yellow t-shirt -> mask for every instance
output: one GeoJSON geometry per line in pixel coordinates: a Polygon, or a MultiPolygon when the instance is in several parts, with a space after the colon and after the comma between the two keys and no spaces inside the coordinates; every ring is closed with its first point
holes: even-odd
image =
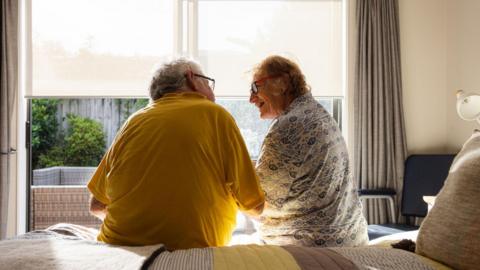
{"type": "Polygon", "coordinates": [[[123,245],[145,245],[163,243],[170,249],[180,249],[224,245],[228,243],[236,223],[237,208],[248,210],[260,205],[265,199],[243,140],[232,116],[221,107],[194,92],[168,94],[131,116],[120,130],[110,148],[105,155],[87,186],[97,200],[107,205],[107,214],[97,239],[107,243],[123,245]]]}

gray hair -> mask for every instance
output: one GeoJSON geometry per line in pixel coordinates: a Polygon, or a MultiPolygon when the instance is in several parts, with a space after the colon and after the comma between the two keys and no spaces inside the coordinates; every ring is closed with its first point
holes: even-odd
{"type": "Polygon", "coordinates": [[[188,70],[198,73],[202,73],[201,70],[200,65],[196,62],[190,59],[184,58],[180,58],[169,62],[165,63],[160,66],[155,72],[151,81],[149,89],[150,96],[152,100],[156,100],[160,98],[164,95],[168,93],[172,93],[185,86],[186,82],[186,78],[185,75],[188,70]]]}

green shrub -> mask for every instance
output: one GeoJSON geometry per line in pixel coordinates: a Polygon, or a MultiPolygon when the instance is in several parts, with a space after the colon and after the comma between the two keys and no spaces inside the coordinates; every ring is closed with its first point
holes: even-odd
{"type": "Polygon", "coordinates": [[[97,166],[103,156],[105,149],[105,138],[101,124],[91,119],[72,115],[67,115],[68,127],[67,134],[65,138],[65,145],[64,149],[65,155],[65,160],[64,165],[69,166],[97,166]]]}
{"type": "Polygon", "coordinates": [[[56,144],[58,132],[58,122],[56,116],[58,100],[44,99],[34,99],[32,102],[32,138],[31,142],[32,146],[32,164],[33,168],[39,168],[39,157],[46,154],[52,146],[56,144]]]}
{"type": "Polygon", "coordinates": [[[48,150],[48,152],[39,156],[38,165],[39,168],[44,168],[58,166],[64,166],[64,152],[63,148],[58,146],[55,146],[48,150]]]}
{"type": "Polygon", "coordinates": [[[69,114],[67,118],[68,127],[66,136],[62,139],[61,137],[57,140],[56,145],[47,150],[47,152],[39,155],[37,165],[40,168],[56,166],[97,166],[103,156],[105,149],[105,144],[104,133],[101,124],[91,119],[69,114]]]}

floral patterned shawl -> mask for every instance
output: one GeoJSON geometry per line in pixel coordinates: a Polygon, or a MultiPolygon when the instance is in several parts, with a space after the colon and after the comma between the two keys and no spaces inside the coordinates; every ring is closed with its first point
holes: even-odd
{"type": "Polygon", "coordinates": [[[262,186],[266,193],[266,200],[268,205],[262,215],[262,224],[260,228],[260,233],[264,241],[268,244],[277,244],[281,245],[290,244],[308,246],[359,246],[368,243],[366,223],[362,213],[362,207],[351,174],[348,154],[345,142],[336,122],[326,110],[308,92],[294,100],[282,115],[274,120],[264,141],[256,167],[262,186]]]}

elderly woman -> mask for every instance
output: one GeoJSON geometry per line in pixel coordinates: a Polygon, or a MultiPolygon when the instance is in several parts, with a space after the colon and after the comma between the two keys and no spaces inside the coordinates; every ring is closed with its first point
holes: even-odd
{"type": "Polygon", "coordinates": [[[267,205],[261,219],[260,234],[266,243],[280,245],[291,244],[295,245],[328,247],[337,246],[359,246],[368,243],[367,225],[362,213],[362,209],[350,171],[348,154],[345,142],[335,120],[331,116],[313,97],[302,73],[298,66],[288,59],[278,56],[270,56],[254,68],[254,82],[252,83],[250,101],[259,109],[261,118],[274,120],[264,140],[259,158],[256,165],[256,169],[266,196],[267,205]]]}

